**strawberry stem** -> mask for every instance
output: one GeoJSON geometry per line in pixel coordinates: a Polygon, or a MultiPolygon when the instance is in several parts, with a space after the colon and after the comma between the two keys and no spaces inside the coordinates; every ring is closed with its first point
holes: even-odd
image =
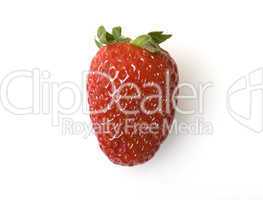
{"type": "Polygon", "coordinates": [[[128,42],[133,45],[139,47],[146,49],[151,52],[157,52],[161,51],[161,47],[159,45],[163,42],[170,38],[173,35],[167,34],[163,34],[163,32],[162,31],[158,31],[150,32],[147,34],[141,35],[132,40],[130,38],[122,36],[122,30],[120,26],[115,27],[113,28],[111,33],[107,32],[104,26],[100,26],[97,31],[97,39],[95,39],[95,41],[96,45],[100,48],[109,44],[120,42],[128,42]]]}

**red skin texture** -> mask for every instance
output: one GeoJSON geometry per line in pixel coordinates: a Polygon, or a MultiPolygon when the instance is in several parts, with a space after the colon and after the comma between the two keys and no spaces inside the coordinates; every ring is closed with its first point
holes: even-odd
{"type": "MultiPolygon", "coordinates": [[[[91,111],[97,111],[110,103],[112,99],[113,87],[110,83],[110,81],[105,77],[91,72],[100,72],[105,73],[111,77],[115,77],[113,83],[117,89],[125,83],[132,83],[136,85],[141,93],[138,98],[118,99],[117,97],[104,113],[94,113],[90,115],[94,130],[102,150],[113,163],[131,166],[143,163],[152,158],[155,153],[158,149],[160,145],[167,136],[173,121],[175,109],[174,108],[173,99],[167,102],[167,90],[172,95],[176,89],[178,82],[178,76],[177,67],[174,61],[167,52],[163,51],[160,53],[152,53],[142,48],[136,47],[128,43],[115,43],[101,48],[92,60],[88,77],[87,82],[88,100],[91,111]],[[145,87],[144,83],[153,83],[159,84],[162,94],[159,104],[161,101],[161,111],[153,113],[147,113],[143,112],[140,106],[143,99],[147,96],[156,94],[159,91],[153,87],[145,87]],[[135,128],[128,129],[123,126],[129,120],[130,125],[145,123],[159,125],[154,131],[154,133],[147,131],[147,128],[142,131],[135,128]],[[110,128],[108,132],[98,128],[98,124],[105,122],[105,120],[110,120],[114,125],[118,125],[119,129],[110,128]],[[170,73],[169,78],[169,86],[166,90],[165,83],[165,75],[168,69],[170,73]],[[164,120],[166,120],[168,127],[164,131],[164,120]],[[129,111],[137,111],[137,113],[126,113],[127,109],[129,111]],[[169,112],[165,112],[168,104],[169,112]],[[120,104],[117,106],[116,100],[120,104]]],[[[134,96],[139,94],[135,88],[127,85],[120,90],[121,96],[126,95],[134,96]]],[[[154,98],[145,100],[145,108],[149,111],[156,109],[158,105],[158,98],[154,98]]]]}

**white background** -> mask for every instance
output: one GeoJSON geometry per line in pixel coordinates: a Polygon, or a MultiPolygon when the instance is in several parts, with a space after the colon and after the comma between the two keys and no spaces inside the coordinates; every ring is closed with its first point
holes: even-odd
{"type": "MultiPolygon", "coordinates": [[[[205,98],[205,108],[204,119],[211,122],[214,128],[212,136],[180,136],[170,135],[152,160],[142,165],[134,167],[125,167],[114,165],[100,151],[95,136],[85,138],[81,135],[62,136],[60,128],[51,126],[51,114],[14,115],[0,105],[1,130],[0,135],[0,199],[117,199],[166,199],[263,199],[263,167],[262,155],[263,149],[263,133],[256,133],[237,123],[228,113],[226,106],[226,92],[234,81],[263,65],[263,50],[262,1],[244,0],[199,0],[125,1],[100,1],[75,0],[70,1],[48,0],[44,1],[34,0],[0,0],[0,76],[1,80],[9,73],[16,70],[37,68],[51,72],[51,78],[45,81],[61,83],[68,80],[81,86],[81,72],[89,69],[89,64],[97,49],[93,40],[98,26],[103,24],[108,28],[117,25],[122,25],[125,35],[134,36],[154,30],[163,30],[173,34],[172,38],[163,45],[175,59],[179,67],[181,81],[187,81],[195,84],[199,82],[213,82],[213,87],[209,89],[205,98]]],[[[30,81],[21,80],[10,85],[10,98],[15,99],[15,104],[21,106],[28,105],[31,98],[30,81]]],[[[80,112],[65,117],[86,123],[89,116],[80,112]]],[[[237,100],[240,110],[249,106],[242,97],[237,100]]],[[[65,93],[60,100],[67,104],[68,97],[65,93]]],[[[180,116],[182,121],[195,116],[180,116]]]]}

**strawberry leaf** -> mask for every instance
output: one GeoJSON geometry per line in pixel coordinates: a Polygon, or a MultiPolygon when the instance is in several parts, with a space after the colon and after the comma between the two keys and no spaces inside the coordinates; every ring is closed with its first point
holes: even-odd
{"type": "Polygon", "coordinates": [[[114,39],[113,35],[107,32],[106,33],[106,38],[107,44],[113,42],[114,40],[114,39]]]}
{"type": "Polygon", "coordinates": [[[114,41],[114,38],[112,34],[108,33],[104,27],[105,26],[100,26],[97,31],[97,35],[98,39],[101,44],[108,44],[114,41]]]}
{"type": "Polygon", "coordinates": [[[96,46],[99,48],[100,48],[104,45],[102,43],[95,39],[96,46]]]}
{"type": "Polygon", "coordinates": [[[118,27],[114,27],[112,30],[112,34],[114,38],[114,39],[118,40],[121,36],[121,28],[119,25],[118,27]]]}
{"type": "Polygon", "coordinates": [[[144,48],[151,52],[157,52],[161,50],[157,43],[155,43],[155,42],[150,35],[143,35],[139,36],[135,39],[132,42],[131,40],[131,44],[132,44],[139,47],[144,48]]]}
{"type": "Polygon", "coordinates": [[[130,42],[132,40],[130,38],[121,36],[119,39],[120,42],[130,42]]]}
{"type": "Polygon", "coordinates": [[[132,41],[131,40],[131,44],[132,44],[136,46],[141,47],[145,46],[145,45],[150,43],[152,39],[151,38],[149,35],[143,35],[139,36],[132,41]]]}
{"type": "Polygon", "coordinates": [[[106,31],[104,27],[105,26],[100,26],[97,31],[97,37],[100,38],[101,38],[101,37],[106,31]]]}
{"type": "Polygon", "coordinates": [[[170,38],[172,35],[168,34],[163,34],[163,32],[159,32],[158,31],[154,32],[151,32],[147,34],[150,35],[154,41],[155,42],[158,44],[159,44],[170,38]]]}

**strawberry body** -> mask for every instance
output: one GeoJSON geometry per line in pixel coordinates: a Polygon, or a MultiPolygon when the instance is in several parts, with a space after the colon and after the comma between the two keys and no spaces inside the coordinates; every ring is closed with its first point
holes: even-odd
{"type": "Polygon", "coordinates": [[[113,163],[131,166],[139,164],[151,159],[163,141],[167,137],[173,121],[175,109],[174,108],[175,103],[173,98],[176,93],[176,87],[178,83],[178,76],[177,67],[174,61],[167,52],[163,51],[153,53],[143,48],[138,47],[126,42],[117,42],[100,48],[100,49],[91,62],[90,70],[87,81],[88,100],[91,113],[90,115],[93,127],[101,149],[113,163]]]}

